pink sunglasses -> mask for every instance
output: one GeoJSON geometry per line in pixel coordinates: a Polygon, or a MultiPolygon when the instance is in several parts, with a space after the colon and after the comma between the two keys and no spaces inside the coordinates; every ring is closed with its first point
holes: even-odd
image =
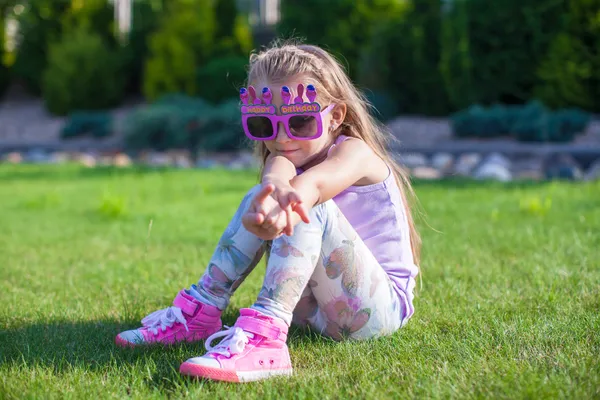
{"type": "Polygon", "coordinates": [[[282,123],[289,138],[296,140],[313,140],[319,138],[323,132],[322,118],[334,108],[335,104],[330,104],[325,110],[321,111],[321,106],[314,101],[316,97],[316,91],[313,85],[307,85],[306,96],[310,102],[305,103],[303,98],[304,90],[304,85],[298,84],[298,96],[294,98],[294,103],[290,105],[291,93],[287,86],[281,87],[281,96],[284,104],[279,108],[281,115],[277,115],[275,106],[271,104],[272,96],[270,89],[266,87],[262,89],[262,100],[256,96],[255,87],[249,86],[247,91],[244,87],[240,89],[240,98],[243,103],[241,107],[243,129],[247,137],[253,140],[265,141],[276,139],[278,131],[278,124],[282,123]]]}

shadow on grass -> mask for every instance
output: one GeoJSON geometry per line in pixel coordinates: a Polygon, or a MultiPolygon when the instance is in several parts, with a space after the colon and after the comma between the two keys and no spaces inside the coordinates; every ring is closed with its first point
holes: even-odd
{"type": "MultiPolygon", "coordinates": [[[[204,341],[163,347],[159,345],[137,348],[120,348],[114,343],[115,336],[122,331],[141,326],[137,321],[120,321],[107,319],[88,321],[53,321],[36,323],[12,329],[0,330],[0,366],[17,369],[33,370],[37,368],[50,369],[57,375],[68,374],[76,370],[95,373],[112,372],[124,377],[134,374],[144,379],[144,384],[162,391],[172,392],[183,386],[198,385],[200,381],[181,376],[178,371],[180,364],[189,358],[205,354],[204,341]]],[[[328,340],[309,330],[292,326],[288,342],[293,347],[304,347],[319,340],[328,340]]],[[[233,326],[240,311],[231,309],[224,312],[223,325],[233,326]]]]}

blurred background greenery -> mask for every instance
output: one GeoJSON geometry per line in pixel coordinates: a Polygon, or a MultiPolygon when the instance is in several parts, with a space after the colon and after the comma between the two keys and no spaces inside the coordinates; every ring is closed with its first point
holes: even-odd
{"type": "Polygon", "coordinates": [[[71,117],[62,132],[65,139],[92,132],[95,137],[111,136],[113,129],[108,111],[135,97],[146,104],[131,114],[124,127],[127,148],[228,150],[240,147],[236,91],[244,82],[249,53],[276,38],[299,37],[330,50],[348,69],[350,75],[377,108],[377,116],[384,121],[398,115],[451,116],[456,137],[513,136],[516,140],[565,142],[572,139],[600,109],[600,0],[141,0],[0,0],[0,57],[0,94],[15,81],[43,100],[49,113],[71,117]]]}

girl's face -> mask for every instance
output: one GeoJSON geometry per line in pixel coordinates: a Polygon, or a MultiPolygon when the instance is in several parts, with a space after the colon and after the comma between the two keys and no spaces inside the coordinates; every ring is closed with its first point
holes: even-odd
{"type": "MultiPolygon", "coordinates": [[[[323,133],[319,138],[311,140],[295,140],[288,137],[284,126],[280,123],[278,127],[277,137],[273,140],[263,141],[270,153],[282,156],[286,158],[293,163],[296,168],[300,167],[307,169],[321,162],[327,157],[327,153],[334,140],[332,132],[331,126],[338,127],[341,123],[345,115],[345,105],[338,105],[322,118],[323,128],[323,133]]],[[[264,87],[270,87],[272,94],[272,103],[275,107],[279,115],[279,108],[283,103],[281,96],[281,87],[287,86],[292,93],[292,99],[296,96],[297,87],[301,83],[306,87],[309,83],[306,78],[300,76],[275,84],[268,82],[258,82],[254,86],[259,92],[264,87]]],[[[317,96],[315,100],[321,105],[321,111],[329,106],[329,103],[322,100],[317,86],[317,96]]]]}

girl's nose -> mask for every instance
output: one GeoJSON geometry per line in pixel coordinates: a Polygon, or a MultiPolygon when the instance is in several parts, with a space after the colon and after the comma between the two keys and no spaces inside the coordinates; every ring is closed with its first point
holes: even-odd
{"type": "Polygon", "coordinates": [[[280,122],[278,125],[278,129],[276,139],[275,139],[277,142],[284,143],[288,141],[290,141],[290,139],[286,132],[284,125],[280,122]]]}

